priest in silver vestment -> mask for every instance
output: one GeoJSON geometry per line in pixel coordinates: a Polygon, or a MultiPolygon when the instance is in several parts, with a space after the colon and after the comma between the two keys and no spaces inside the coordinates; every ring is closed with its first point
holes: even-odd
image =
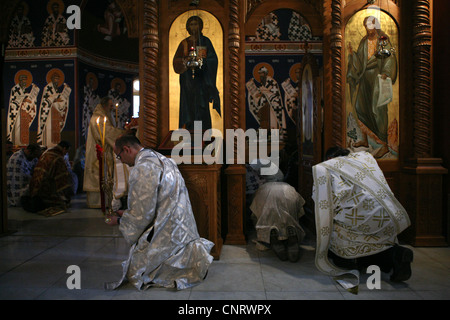
{"type": "Polygon", "coordinates": [[[257,248],[261,250],[269,244],[271,248],[282,261],[288,260],[295,263],[299,258],[299,245],[305,236],[305,232],[299,224],[299,220],[305,213],[303,208],[305,201],[301,195],[291,186],[287,183],[283,182],[266,182],[258,188],[251,204],[250,209],[256,220],[255,226],[257,238],[256,240],[257,248]]]}
{"type": "Polygon", "coordinates": [[[351,292],[356,292],[359,284],[359,272],[372,265],[376,265],[384,272],[388,273],[392,271],[390,280],[396,282],[408,280],[411,275],[412,250],[398,244],[397,236],[410,225],[408,214],[393,194],[385,178],[374,157],[369,152],[361,152],[351,153],[347,150],[338,147],[328,149],[326,157],[328,160],[313,167],[314,188],[312,197],[315,203],[315,211],[317,243],[315,264],[319,270],[334,277],[338,283],[351,292]]]}
{"type": "Polygon", "coordinates": [[[150,149],[144,149],[138,139],[133,135],[123,135],[115,141],[114,152],[119,159],[131,167],[129,179],[128,208],[122,212],[118,211],[119,216],[110,216],[106,222],[111,225],[119,224],[119,228],[125,239],[131,246],[128,259],[123,262],[123,275],[119,281],[105,284],[106,289],[112,290],[119,287],[126,279],[141,291],[152,286],[181,289],[192,287],[199,284],[206,276],[209,267],[213,260],[210,251],[215,244],[199,236],[188,193],[183,177],[174,161],[150,149]]]}

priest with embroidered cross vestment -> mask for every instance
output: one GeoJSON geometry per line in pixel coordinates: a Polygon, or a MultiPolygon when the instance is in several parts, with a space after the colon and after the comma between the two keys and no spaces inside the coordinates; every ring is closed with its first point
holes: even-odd
{"type": "Polygon", "coordinates": [[[316,266],[320,271],[336,277],[337,282],[350,291],[356,288],[359,282],[359,272],[372,265],[379,266],[382,271],[387,273],[393,271],[390,277],[391,281],[398,282],[408,280],[411,275],[410,264],[413,258],[413,251],[398,244],[397,236],[410,225],[408,214],[392,192],[385,178],[374,157],[368,152],[351,153],[347,150],[335,147],[329,149],[326,156],[328,160],[313,167],[314,184],[312,197],[315,203],[315,211],[317,242],[316,255],[316,266]]]}

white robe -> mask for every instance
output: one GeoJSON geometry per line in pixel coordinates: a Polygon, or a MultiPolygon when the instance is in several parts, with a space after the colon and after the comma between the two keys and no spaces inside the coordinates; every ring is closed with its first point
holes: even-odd
{"type": "Polygon", "coordinates": [[[29,145],[29,129],[36,116],[36,102],[37,96],[40,90],[33,82],[30,90],[22,88],[20,84],[16,84],[11,90],[9,105],[9,110],[7,122],[7,140],[11,141],[15,145],[29,145]],[[21,110],[28,114],[29,121],[22,123],[21,110]],[[28,134],[26,137],[21,136],[21,132],[25,130],[28,134]]]}
{"type": "Polygon", "coordinates": [[[62,90],[59,88],[55,88],[52,83],[48,83],[44,89],[41,101],[39,113],[39,119],[37,137],[37,142],[40,144],[49,148],[57,145],[60,141],[60,135],[66,124],[67,117],[69,110],[69,99],[72,89],[64,82],[62,90]],[[56,116],[56,120],[52,118],[56,116]],[[56,124],[56,128],[52,126],[56,124]]]}
{"type": "Polygon", "coordinates": [[[369,152],[357,152],[344,157],[338,157],[319,164],[313,167],[314,188],[312,197],[315,203],[316,231],[317,236],[316,265],[319,270],[327,274],[338,277],[338,281],[344,288],[349,289],[355,288],[359,283],[359,274],[357,270],[341,270],[329,262],[327,256],[328,250],[333,251],[338,256],[349,259],[372,255],[383,251],[393,246],[397,241],[397,236],[410,225],[409,217],[405,210],[395,197],[388,185],[385,178],[374,157],[369,152]]]}
{"type": "Polygon", "coordinates": [[[302,241],[306,233],[299,224],[299,220],[305,213],[303,207],[305,200],[296,192],[295,188],[284,182],[267,182],[259,187],[255,194],[250,208],[252,212],[256,217],[257,221],[255,226],[257,234],[257,241],[270,244],[270,233],[272,229],[277,229],[280,241],[288,239],[287,227],[291,226],[295,228],[297,232],[298,243],[302,241]]]}
{"type": "Polygon", "coordinates": [[[188,193],[184,180],[174,161],[150,149],[143,149],[139,153],[131,170],[129,180],[128,209],[123,213],[119,228],[127,242],[131,245],[128,258],[123,264],[123,276],[118,282],[105,284],[106,289],[116,289],[126,279],[140,290],[153,286],[182,289],[188,288],[199,284],[204,278],[213,259],[209,253],[214,243],[199,236],[188,193]]]}

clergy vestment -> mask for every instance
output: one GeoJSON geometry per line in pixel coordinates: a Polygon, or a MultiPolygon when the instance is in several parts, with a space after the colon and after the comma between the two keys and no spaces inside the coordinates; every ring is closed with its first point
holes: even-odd
{"type": "Polygon", "coordinates": [[[395,197],[388,185],[385,178],[374,157],[369,152],[357,152],[344,157],[337,157],[319,164],[313,167],[314,188],[312,197],[315,203],[316,231],[317,236],[316,265],[319,270],[327,274],[340,277],[338,281],[344,288],[351,289],[357,286],[359,282],[359,274],[357,270],[341,270],[329,262],[327,257],[328,249],[341,258],[350,259],[373,255],[389,249],[397,243],[397,236],[410,225],[410,220],[405,210],[395,197]]]}
{"type": "Polygon", "coordinates": [[[272,229],[277,229],[278,240],[287,240],[288,236],[287,227],[291,226],[295,228],[299,244],[303,239],[306,234],[299,224],[299,220],[304,214],[303,206],[306,202],[296,191],[292,186],[284,182],[267,182],[259,187],[255,194],[250,208],[252,212],[256,217],[257,221],[255,226],[257,234],[257,241],[270,244],[270,234],[272,229]]]}
{"type": "Polygon", "coordinates": [[[73,193],[72,184],[72,178],[65,162],[63,148],[58,145],[43,153],[35,167],[33,173],[30,183],[30,196],[32,199],[36,197],[40,199],[45,208],[56,207],[54,208],[65,209],[70,202],[70,197],[73,193]]]}
{"type": "Polygon", "coordinates": [[[101,136],[97,124],[97,119],[99,119],[100,130],[103,135],[103,125],[106,125],[105,134],[105,143],[103,153],[106,158],[107,172],[108,176],[115,179],[122,179],[124,178],[115,176],[115,157],[113,153],[113,147],[116,139],[126,131],[124,129],[113,127],[110,115],[106,112],[101,104],[98,104],[94,111],[89,124],[88,136],[86,144],[86,157],[83,186],[83,190],[87,192],[87,205],[91,208],[101,208],[100,197],[99,164],[99,160],[97,159],[96,144],[102,146],[101,136]],[[106,121],[104,124],[104,118],[106,115],[106,121]]]}
{"type": "Polygon", "coordinates": [[[278,83],[274,78],[267,76],[265,83],[256,83],[254,78],[251,79],[245,84],[248,91],[248,99],[249,109],[256,121],[257,121],[260,126],[262,121],[260,112],[263,107],[268,106],[270,115],[269,125],[270,129],[274,129],[278,128],[280,131],[280,140],[287,140],[285,112],[287,112],[284,107],[280,89],[278,83]]]}
{"type": "Polygon", "coordinates": [[[24,149],[20,149],[13,154],[9,159],[7,165],[7,200],[9,206],[20,206],[21,197],[27,194],[29,189],[29,183],[31,179],[33,172],[34,168],[38,161],[38,157],[32,160],[28,160],[24,151],[24,149]]]}
{"type": "Polygon", "coordinates": [[[72,90],[65,82],[61,88],[57,86],[59,84],[51,82],[44,88],[39,111],[39,119],[37,137],[37,142],[44,146],[51,147],[57,145],[61,140],[61,133],[65,126],[69,110],[70,96],[72,90]]]}
{"type": "Polygon", "coordinates": [[[197,285],[203,280],[213,259],[209,252],[215,244],[199,236],[188,193],[184,180],[174,161],[150,149],[142,149],[136,156],[135,163],[130,172],[129,182],[128,205],[121,218],[119,228],[127,242],[131,246],[128,259],[123,262],[123,271],[122,278],[117,282],[104,284],[107,289],[115,289],[126,279],[139,289],[145,289],[152,286],[183,289],[197,285]]]}
{"type": "Polygon", "coordinates": [[[11,141],[15,145],[29,145],[29,129],[36,116],[36,100],[40,90],[33,82],[31,85],[31,89],[23,87],[18,82],[11,90],[9,105],[9,109],[7,121],[7,128],[6,132],[7,136],[7,140],[11,141]]]}

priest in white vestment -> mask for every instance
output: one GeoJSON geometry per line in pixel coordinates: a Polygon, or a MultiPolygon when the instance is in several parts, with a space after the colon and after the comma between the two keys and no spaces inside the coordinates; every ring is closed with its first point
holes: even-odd
{"type": "Polygon", "coordinates": [[[254,196],[250,209],[256,219],[255,227],[257,236],[257,249],[262,248],[269,244],[279,258],[283,261],[288,259],[292,262],[296,262],[299,258],[299,245],[305,236],[305,232],[299,224],[299,220],[305,213],[303,208],[305,201],[299,193],[291,186],[287,183],[283,182],[267,182],[258,188],[254,196]]]}
{"type": "MultiPolygon", "coordinates": [[[[96,107],[90,120],[87,140],[86,145],[86,158],[84,175],[83,188],[87,195],[87,204],[89,208],[101,208],[101,200],[99,176],[99,161],[97,157],[96,145],[102,146],[102,141],[101,137],[103,130],[103,126],[105,126],[104,148],[103,153],[106,158],[106,170],[103,166],[103,175],[105,171],[109,178],[112,178],[115,186],[126,184],[127,174],[127,170],[126,166],[115,159],[113,152],[114,141],[121,135],[125,133],[126,129],[117,128],[112,125],[111,112],[113,108],[112,98],[108,97],[102,98],[100,105],[96,107]],[[97,119],[100,121],[97,126],[97,119]]],[[[114,195],[117,200],[116,193],[121,193],[114,190],[114,195]]],[[[126,194],[126,190],[124,190],[123,194],[126,194]]]]}
{"type": "Polygon", "coordinates": [[[413,257],[413,252],[408,248],[398,245],[397,236],[411,224],[407,212],[395,197],[388,185],[385,178],[374,157],[368,152],[351,153],[347,150],[336,147],[327,152],[327,160],[313,167],[314,188],[312,197],[315,203],[316,231],[317,236],[316,265],[319,270],[325,273],[336,277],[337,281],[346,289],[355,290],[359,282],[359,270],[368,267],[368,263],[379,266],[384,272],[389,272],[393,269],[390,281],[406,281],[411,275],[410,263],[413,257]],[[335,265],[342,261],[353,262],[353,270],[346,270],[335,265]],[[329,250],[331,255],[336,258],[332,263],[328,260],[329,250]]]}
{"type": "Polygon", "coordinates": [[[111,225],[119,224],[119,228],[127,243],[131,246],[128,259],[123,262],[123,274],[119,281],[105,284],[106,289],[114,289],[119,287],[126,279],[139,290],[146,289],[153,286],[170,288],[183,289],[198,285],[206,276],[209,266],[213,260],[210,251],[214,244],[210,241],[199,236],[188,193],[184,180],[174,160],[166,157],[150,149],[144,149],[138,139],[132,135],[124,135],[117,139],[114,148],[115,155],[131,167],[129,179],[128,209],[118,213],[122,217],[110,216],[105,222],[111,225]]]}

